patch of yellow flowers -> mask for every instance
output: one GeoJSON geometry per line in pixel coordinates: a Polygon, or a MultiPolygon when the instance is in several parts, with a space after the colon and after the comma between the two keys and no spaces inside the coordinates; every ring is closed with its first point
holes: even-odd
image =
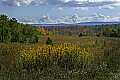
{"type": "Polygon", "coordinates": [[[83,49],[79,47],[75,44],[67,43],[63,43],[65,44],[53,45],[55,46],[47,45],[37,46],[37,48],[30,48],[29,50],[25,50],[21,51],[20,55],[20,59],[23,61],[35,62],[37,60],[41,62],[44,62],[46,60],[50,62],[57,61],[61,60],[59,59],[65,60],[69,59],[74,60],[86,60],[86,59],[90,61],[94,58],[92,57],[94,57],[92,51],[91,53],[89,48],[85,49],[84,47],[83,49]]]}

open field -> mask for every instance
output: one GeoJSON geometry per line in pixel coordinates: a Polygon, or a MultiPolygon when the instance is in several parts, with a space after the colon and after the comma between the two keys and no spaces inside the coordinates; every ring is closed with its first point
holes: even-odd
{"type": "Polygon", "coordinates": [[[0,80],[119,80],[120,78],[120,38],[100,37],[86,37],[68,36],[64,36],[57,35],[53,36],[49,36],[52,40],[53,42],[53,46],[50,46],[44,45],[46,42],[48,36],[42,36],[40,38],[40,43],[36,44],[31,44],[11,43],[0,43],[0,80]]]}

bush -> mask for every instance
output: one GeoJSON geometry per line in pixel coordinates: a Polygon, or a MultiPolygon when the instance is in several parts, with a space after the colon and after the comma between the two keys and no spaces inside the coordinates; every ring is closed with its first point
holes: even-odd
{"type": "Polygon", "coordinates": [[[79,37],[86,36],[88,35],[84,33],[81,33],[78,35],[79,37]]]}
{"type": "Polygon", "coordinates": [[[49,36],[46,42],[46,45],[52,45],[53,47],[53,43],[51,39],[50,38],[49,36]]]}
{"type": "Polygon", "coordinates": [[[103,31],[103,35],[107,37],[120,37],[120,26],[118,26],[115,28],[111,28],[108,26],[106,26],[103,31]]]}

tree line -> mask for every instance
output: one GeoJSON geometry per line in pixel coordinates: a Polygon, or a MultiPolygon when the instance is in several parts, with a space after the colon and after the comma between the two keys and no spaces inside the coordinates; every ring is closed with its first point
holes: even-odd
{"type": "Polygon", "coordinates": [[[103,35],[107,37],[120,37],[120,25],[117,26],[112,28],[108,26],[106,26],[103,30],[103,35]]]}
{"type": "Polygon", "coordinates": [[[11,18],[11,19],[7,16],[3,14],[1,14],[0,17],[0,42],[9,43],[13,42],[28,43],[35,43],[39,42],[39,37],[41,34],[41,33],[38,29],[37,27],[28,25],[29,24],[24,24],[20,23],[15,19],[17,18],[11,18]]]}
{"type": "Polygon", "coordinates": [[[78,35],[79,33],[79,37],[82,36],[92,35],[97,34],[97,36],[101,36],[102,34],[102,36],[111,37],[120,37],[120,24],[114,25],[115,24],[111,25],[95,26],[94,27],[90,26],[92,27],[87,26],[81,27],[83,26],[79,26],[73,27],[75,26],[64,27],[66,26],[62,27],[41,27],[31,26],[27,24],[23,24],[18,22],[16,19],[17,18],[7,18],[9,17],[3,14],[1,14],[0,17],[0,42],[9,43],[13,42],[28,43],[37,43],[41,40],[39,40],[40,35],[56,35],[60,34],[60,35],[67,34],[71,35],[73,34],[78,35]],[[62,34],[61,33],[62,31],[62,34]]]}

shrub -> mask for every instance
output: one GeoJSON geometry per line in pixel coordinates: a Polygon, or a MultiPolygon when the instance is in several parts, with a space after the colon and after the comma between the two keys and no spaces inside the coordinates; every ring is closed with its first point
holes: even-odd
{"type": "Polygon", "coordinates": [[[53,45],[53,43],[51,39],[50,38],[49,36],[46,42],[46,45],[53,45]]]}
{"type": "Polygon", "coordinates": [[[79,37],[86,36],[88,35],[84,33],[81,33],[78,35],[79,37]]]}

